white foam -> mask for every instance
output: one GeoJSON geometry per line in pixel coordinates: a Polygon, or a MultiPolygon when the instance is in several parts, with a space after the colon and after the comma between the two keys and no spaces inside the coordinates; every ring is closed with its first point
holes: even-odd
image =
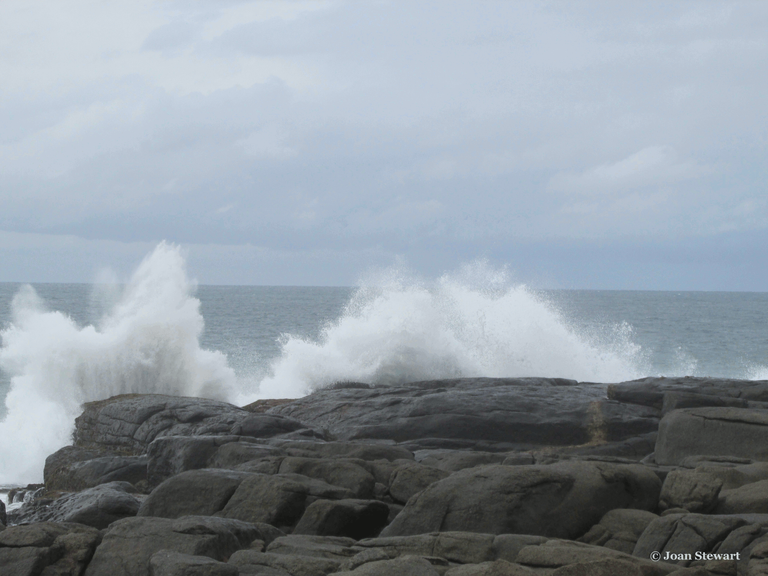
{"type": "Polygon", "coordinates": [[[270,397],[300,397],[317,388],[339,381],[356,381],[386,384],[437,378],[551,376],[598,382],[622,381],[643,376],[644,359],[640,347],[633,343],[629,325],[609,327],[608,334],[587,336],[570,327],[553,305],[524,286],[512,284],[503,271],[495,270],[483,263],[476,263],[432,282],[417,281],[395,268],[363,285],[356,291],[339,319],[325,327],[318,342],[289,336],[284,336],[281,356],[273,363],[271,376],[263,380],[258,393],[241,395],[239,401],[270,397]]]}
{"type": "Polygon", "coordinates": [[[1,333],[0,367],[11,375],[11,386],[6,399],[7,415],[0,425],[0,484],[24,484],[41,481],[44,459],[56,450],[70,443],[75,417],[79,415],[82,403],[127,393],[153,393],[209,397],[225,399],[232,396],[235,377],[223,354],[201,349],[198,341],[204,326],[197,299],[192,296],[194,285],[187,277],[184,260],[178,247],[162,242],[141,264],[112,307],[97,325],[79,326],[69,317],[57,311],[48,311],[31,286],[25,287],[15,296],[12,307],[12,324],[1,333]]]}

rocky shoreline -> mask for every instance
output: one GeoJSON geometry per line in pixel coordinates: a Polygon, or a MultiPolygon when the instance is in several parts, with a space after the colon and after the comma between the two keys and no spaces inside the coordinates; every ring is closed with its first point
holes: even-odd
{"type": "Polygon", "coordinates": [[[0,573],[4,576],[326,576],[459,576],[768,575],[768,382],[700,378],[653,378],[608,385],[551,378],[490,379],[479,378],[420,382],[385,388],[345,382],[297,400],[260,401],[242,408],[212,400],[152,395],[125,395],[87,404],[77,420],[72,444],[46,459],[44,484],[10,496],[28,500],[7,514],[0,504],[0,573]]]}

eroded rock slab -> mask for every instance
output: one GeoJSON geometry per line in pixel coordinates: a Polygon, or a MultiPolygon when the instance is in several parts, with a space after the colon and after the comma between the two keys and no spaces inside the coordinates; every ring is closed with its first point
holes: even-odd
{"type": "Polygon", "coordinates": [[[595,462],[567,461],[551,465],[514,466],[492,465],[463,470],[433,484],[409,500],[405,508],[383,532],[382,536],[408,535],[444,530],[460,530],[491,534],[514,533],[566,538],[578,538],[600,520],[605,513],[616,508],[655,509],[661,487],[660,479],[644,466],[595,462]]]}
{"type": "Polygon", "coordinates": [[[768,461],[768,410],[711,407],[676,410],[666,414],[659,424],[659,433],[656,445],[655,460],[660,465],[679,465],[685,458],[695,455],[726,456],[747,458],[760,461],[768,461]]]}
{"type": "Polygon", "coordinates": [[[150,576],[150,562],[153,555],[162,550],[195,556],[203,556],[221,562],[227,559],[238,550],[248,547],[256,539],[269,541],[275,537],[274,528],[221,518],[188,516],[177,520],[148,517],[129,518],[116,522],[110,526],[87,568],[84,576],[150,576]]]}
{"type": "Polygon", "coordinates": [[[290,417],[312,427],[326,429],[337,439],[348,440],[367,438],[391,439],[400,442],[422,439],[440,439],[453,441],[454,446],[442,444],[444,448],[495,446],[580,444],[621,440],[655,431],[658,423],[658,409],[605,400],[605,386],[552,378],[522,378],[514,379],[468,378],[419,382],[401,386],[325,389],[293,402],[272,408],[269,413],[290,417]]]}
{"type": "Polygon", "coordinates": [[[146,451],[151,442],[161,436],[185,436],[228,435],[264,438],[295,434],[313,437],[322,435],[291,419],[277,415],[250,412],[227,403],[208,399],[152,395],[121,395],[106,400],[84,404],[84,412],[75,420],[76,428],[74,434],[75,446],[82,448],[109,448],[140,454],[146,451]]]}

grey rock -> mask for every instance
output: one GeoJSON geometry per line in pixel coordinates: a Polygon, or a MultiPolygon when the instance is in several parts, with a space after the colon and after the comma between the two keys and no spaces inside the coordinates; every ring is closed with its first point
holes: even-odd
{"type": "Polygon", "coordinates": [[[604,400],[605,386],[560,379],[530,378],[508,379],[468,378],[452,380],[440,380],[377,388],[321,390],[294,402],[271,409],[270,413],[283,415],[300,421],[311,427],[326,429],[339,440],[352,440],[366,438],[390,439],[400,442],[423,439],[439,439],[480,449],[485,444],[513,447],[520,444],[549,445],[584,444],[590,442],[616,441],[655,431],[658,421],[658,410],[604,400]]]}
{"type": "Polygon", "coordinates": [[[150,576],[240,576],[237,567],[202,556],[195,556],[167,550],[162,550],[153,554],[150,560],[150,576]]]}
{"type": "Polygon", "coordinates": [[[706,407],[725,407],[748,408],[750,403],[743,399],[710,395],[688,392],[681,392],[674,391],[664,393],[662,407],[662,415],[676,409],[706,407]]]}
{"type": "Polygon", "coordinates": [[[350,458],[368,461],[383,460],[393,461],[402,459],[413,460],[414,456],[412,452],[400,446],[379,442],[373,443],[351,442],[323,442],[275,439],[270,442],[288,455],[293,456],[315,458],[350,458]]]}
{"type": "Polygon", "coordinates": [[[279,473],[280,465],[284,457],[282,456],[276,456],[272,457],[260,458],[236,466],[235,469],[244,472],[273,475],[279,473]]]}
{"type": "Polygon", "coordinates": [[[6,508],[4,502],[0,500],[0,526],[4,526],[7,522],[6,508]]]}
{"type": "Polygon", "coordinates": [[[168,518],[176,518],[188,515],[211,515],[222,510],[243,481],[251,476],[249,473],[227,470],[203,469],[184,472],[167,479],[153,490],[142,504],[138,512],[138,516],[152,516],[168,518]]]}
{"type": "Polygon", "coordinates": [[[578,541],[589,544],[602,546],[629,554],[632,554],[638,540],[649,524],[659,517],[655,514],[644,510],[624,509],[614,509],[605,514],[599,523],[591,528],[584,536],[580,537],[578,541]]]}
{"type": "Polygon", "coordinates": [[[279,474],[273,475],[253,474],[242,481],[223,509],[216,515],[253,522],[263,522],[281,528],[290,528],[298,522],[308,505],[318,499],[337,500],[353,497],[352,493],[347,489],[330,485],[322,481],[295,474],[279,474]]]}
{"type": "Polygon", "coordinates": [[[492,548],[492,557],[496,559],[502,559],[510,562],[515,563],[519,552],[525,547],[531,545],[538,545],[546,542],[548,538],[540,536],[516,534],[502,534],[497,536],[493,539],[492,548]]]}
{"type": "Polygon", "coordinates": [[[309,505],[292,533],[299,534],[326,536],[339,536],[359,539],[375,537],[387,523],[389,514],[389,507],[384,503],[374,500],[345,499],[333,501],[320,499],[309,505]]]}
{"type": "Polygon", "coordinates": [[[120,481],[136,484],[147,479],[147,456],[129,456],[117,454],[107,450],[90,450],[68,445],[46,458],[44,470],[45,487],[50,491],[77,491],[111,482],[120,481]]]}
{"type": "Polygon", "coordinates": [[[218,561],[224,561],[236,551],[248,547],[255,539],[270,540],[272,528],[223,518],[189,516],[175,520],[163,518],[147,517],[126,518],[113,523],[107,530],[86,571],[84,576],[150,576],[150,561],[153,555],[162,549],[194,556],[206,556],[218,561]]]}
{"type": "Polygon", "coordinates": [[[433,484],[410,500],[405,508],[383,532],[381,536],[391,536],[457,530],[494,534],[513,533],[569,538],[579,537],[600,520],[605,513],[616,508],[655,509],[662,483],[653,472],[642,466],[597,462],[565,461],[547,466],[514,466],[492,465],[463,470],[433,484]]]}
{"type": "Polygon", "coordinates": [[[639,461],[653,453],[658,434],[654,431],[648,433],[618,441],[606,442],[594,442],[586,445],[578,446],[548,447],[544,453],[533,451],[538,463],[543,463],[542,457],[556,455],[560,457],[585,457],[618,458],[634,461],[639,461]]]}
{"type": "Polygon", "coordinates": [[[343,537],[325,536],[302,535],[293,534],[277,538],[268,546],[266,551],[272,553],[279,554],[309,556],[342,560],[355,555],[356,551],[352,547],[355,543],[355,539],[343,537]]]}
{"type": "Polygon", "coordinates": [[[250,461],[273,456],[284,456],[283,451],[278,448],[250,438],[238,437],[237,441],[229,442],[225,443],[218,448],[209,462],[209,467],[218,468],[226,468],[233,469],[240,465],[250,461]]]}
{"type": "MultiPolygon", "coordinates": [[[[428,466],[449,472],[453,472],[464,469],[482,465],[503,463],[509,456],[505,453],[497,453],[478,451],[448,450],[425,450],[415,455],[419,463],[428,466]]],[[[534,463],[531,456],[531,461],[526,463],[534,463]]]]}
{"type": "Polygon", "coordinates": [[[150,443],[160,436],[232,435],[265,438],[305,432],[311,436],[317,434],[294,420],[276,415],[252,413],[224,402],[200,398],[177,397],[158,395],[123,395],[104,400],[85,404],[83,413],[75,420],[74,445],[83,448],[107,448],[140,454],[146,451],[150,443]]]}
{"type": "Polygon", "coordinates": [[[365,462],[347,458],[326,459],[301,457],[286,457],[280,461],[278,472],[282,474],[299,474],[324,481],[329,484],[346,488],[357,498],[371,498],[376,480],[372,474],[364,467],[365,462]]]}
{"type": "Polygon", "coordinates": [[[449,569],[444,576],[535,576],[536,572],[527,567],[500,559],[492,562],[484,562],[477,564],[458,566],[449,569]]]}
{"type": "Polygon", "coordinates": [[[449,561],[459,563],[478,563],[497,559],[496,553],[500,549],[504,549],[503,545],[495,547],[495,539],[493,535],[454,531],[408,536],[384,537],[363,540],[357,543],[355,547],[362,550],[369,550],[374,549],[382,551],[390,558],[406,555],[415,555],[425,557],[442,557],[449,561]]]}
{"type": "Polygon", "coordinates": [[[667,475],[663,484],[660,496],[659,507],[662,511],[671,508],[681,508],[692,512],[707,513],[713,510],[718,503],[718,499],[723,483],[721,479],[702,471],[674,470],[667,475]]]}
{"type": "Polygon", "coordinates": [[[736,380],[731,379],[683,377],[676,378],[654,377],[650,377],[632,381],[608,385],[607,394],[610,399],[626,403],[632,403],[662,409],[666,393],[678,393],[690,395],[701,395],[719,397],[725,399],[740,399],[749,402],[768,402],[768,382],[764,381],[736,380]]]}
{"type": "Polygon", "coordinates": [[[735,489],[722,491],[719,494],[719,499],[716,503],[715,514],[742,514],[751,513],[764,514],[768,513],[768,480],[763,480],[758,482],[747,484],[741,487],[735,489]]]}
{"type": "Polygon", "coordinates": [[[768,462],[758,462],[742,464],[734,464],[718,462],[697,462],[694,470],[698,473],[704,473],[722,480],[723,483],[722,490],[730,490],[741,487],[745,485],[763,480],[768,480],[768,462]]]}
{"type": "Polygon", "coordinates": [[[405,462],[394,469],[389,479],[388,487],[389,493],[394,501],[405,504],[414,494],[421,491],[430,485],[449,476],[449,472],[436,468],[413,462],[405,462]]]}
{"type": "Polygon", "coordinates": [[[60,558],[58,551],[48,547],[44,548],[31,547],[17,548],[6,548],[0,547],[0,564],[3,568],[4,576],[35,576],[41,573],[43,569],[55,563],[60,558]]]}
{"type": "Polygon", "coordinates": [[[768,541],[764,541],[752,549],[748,561],[748,576],[762,576],[768,573],[768,541]]]}
{"type": "Polygon", "coordinates": [[[328,558],[299,555],[292,555],[264,553],[253,550],[241,550],[232,555],[229,560],[229,564],[237,567],[242,574],[261,574],[266,571],[261,568],[266,568],[294,576],[323,576],[337,571],[340,564],[339,560],[328,558]]]}
{"type": "Polygon", "coordinates": [[[440,574],[427,559],[414,556],[403,556],[390,560],[382,560],[365,563],[352,571],[336,572],[337,576],[390,576],[394,575],[403,576],[440,576],[440,574]]]}
{"type": "Polygon", "coordinates": [[[82,524],[100,529],[105,528],[115,521],[123,518],[135,516],[139,510],[140,502],[134,494],[136,491],[133,485],[126,482],[112,482],[93,487],[79,492],[67,494],[45,505],[31,505],[26,513],[27,505],[23,506],[17,517],[18,522],[70,522],[82,524]]]}
{"type": "Polygon", "coordinates": [[[257,440],[239,436],[223,435],[221,436],[164,436],[156,439],[149,444],[147,451],[147,479],[150,487],[155,487],[168,478],[186,471],[207,468],[230,468],[235,466],[220,466],[213,463],[221,449],[230,446],[246,446],[253,449],[245,461],[255,458],[275,453],[276,449],[257,442],[257,440]]]}
{"type": "Polygon", "coordinates": [[[676,465],[686,457],[693,455],[735,456],[764,461],[768,460],[768,412],[763,410],[730,408],[694,408],[669,412],[660,422],[655,454],[656,463],[663,465],[676,465]]]}
{"type": "Polygon", "coordinates": [[[37,576],[41,574],[53,576],[80,576],[101,539],[99,531],[94,528],[72,523],[60,523],[43,522],[34,524],[9,527],[0,533],[0,564],[3,576],[37,576]]]}
{"type": "MultiPolygon", "coordinates": [[[[674,554],[690,554],[694,551],[708,552],[719,551],[734,531],[749,525],[759,527],[750,529],[753,533],[761,527],[768,527],[768,514],[710,515],[689,513],[687,514],[669,514],[651,522],[638,540],[632,555],[641,558],[648,558],[651,552],[658,551],[663,555],[667,552],[674,554]]],[[[743,541],[745,536],[742,531],[737,538],[731,539],[730,547],[739,540],[743,541]]],[[[687,567],[691,562],[684,560],[677,563],[687,567]]]]}
{"type": "Polygon", "coordinates": [[[386,549],[372,548],[361,550],[351,558],[342,562],[339,571],[344,572],[352,571],[366,563],[392,559],[399,555],[386,549]]]}
{"type": "MultiPolygon", "coordinates": [[[[641,568],[640,574],[651,576],[663,576],[674,571],[677,566],[661,562],[653,562],[648,558],[640,558],[599,546],[594,546],[582,543],[563,540],[549,540],[541,545],[525,547],[519,552],[517,562],[528,567],[555,569],[572,565],[587,564],[609,560],[617,560],[641,568]]],[[[560,573],[568,574],[568,570],[560,573]]]]}
{"type": "MultiPolygon", "coordinates": [[[[585,562],[579,562],[558,568],[551,573],[552,576],[653,576],[668,573],[663,571],[657,566],[640,566],[623,559],[617,559],[611,558],[601,560],[585,562]]],[[[671,574],[677,574],[678,570],[674,570],[671,574]]],[[[701,576],[711,576],[709,572],[701,576]]]]}

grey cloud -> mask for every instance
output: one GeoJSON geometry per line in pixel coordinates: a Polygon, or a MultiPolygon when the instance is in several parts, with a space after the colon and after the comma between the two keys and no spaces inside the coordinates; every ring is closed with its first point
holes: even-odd
{"type": "Polygon", "coordinates": [[[644,242],[649,235],[671,243],[768,228],[764,196],[766,119],[763,98],[768,88],[768,7],[752,2],[612,3],[551,4],[498,2],[380,3],[340,2],[290,18],[234,21],[213,35],[210,26],[234,4],[170,4],[162,24],[147,34],[140,51],[130,47],[108,79],[2,94],[0,108],[5,128],[0,136],[0,230],[71,235],[97,242],[140,243],[165,238],[197,245],[255,246],[274,253],[373,251],[384,261],[398,253],[413,254],[422,264],[487,254],[502,259],[505,246],[556,246],[560,242],[644,242]],[[199,75],[213,65],[233,74],[221,88],[191,92],[161,87],[149,68],[173,64],[173,73],[199,75]],[[266,63],[283,65],[271,80],[242,84],[239,73],[266,63]]]}

